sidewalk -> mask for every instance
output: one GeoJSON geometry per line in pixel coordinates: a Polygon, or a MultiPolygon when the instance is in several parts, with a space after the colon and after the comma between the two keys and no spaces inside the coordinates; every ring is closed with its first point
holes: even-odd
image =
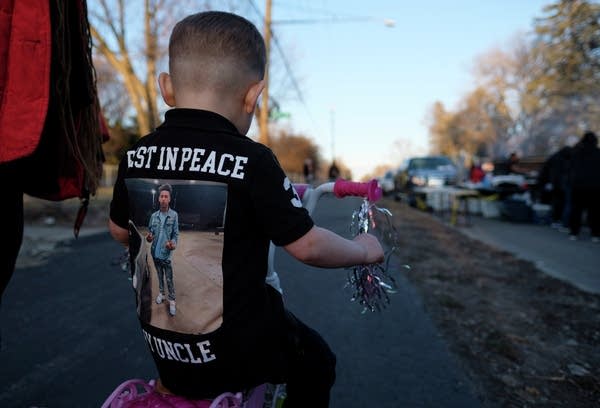
{"type": "Polygon", "coordinates": [[[518,257],[532,262],[542,271],[554,277],[569,282],[578,288],[591,293],[600,294],[600,244],[591,242],[588,229],[583,228],[578,241],[569,241],[567,233],[561,232],[546,225],[540,225],[525,223],[516,223],[495,219],[479,217],[472,217],[470,226],[461,226],[456,228],[468,236],[486,243],[492,246],[512,253],[518,257]]]}
{"type": "MultiPolygon", "coordinates": [[[[26,224],[24,227],[23,242],[21,246],[16,266],[19,268],[40,266],[50,256],[70,251],[69,247],[60,245],[75,239],[72,227],[54,224],[50,225],[36,224],[37,225],[26,224]]],[[[80,231],[79,239],[88,236],[108,231],[106,227],[89,227],[83,226],[80,231]]]]}

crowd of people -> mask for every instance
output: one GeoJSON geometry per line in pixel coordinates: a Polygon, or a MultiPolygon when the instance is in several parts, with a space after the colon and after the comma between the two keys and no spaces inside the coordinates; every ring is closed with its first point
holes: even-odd
{"type": "Polygon", "coordinates": [[[592,241],[600,243],[600,151],[596,134],[588,130],[574,146],[564,146],[546,160],[538,177],[538,186],[542,200],[548,202],[551,206],[552,227],[568,230],[570,239],[577,240],[581,232],[584,216],[591,231],[592,241]]]}
{"type": "MultiPolygon", "coordinates": [[[[592,242],[600,242],[600,152],[597,135],[591,131],[586,131],[575,145],[565,145],[547,157],[536,176],[536,172],[523,165],[517,153],[511,153],[505,161],[497,163],[474,161],[469,170],[468,177],[469,185],[495,192],[493,176],[523,176],[529,183],[530,201],[550,205],[549,222],[552,227],[565,232],[569,232],[569,238],[574,241],[581,237],[582,226],[586,225],[590,228],[592,242]]],[[[515,186],[507,193],[524,192],[521,187],[515,186]]]]}

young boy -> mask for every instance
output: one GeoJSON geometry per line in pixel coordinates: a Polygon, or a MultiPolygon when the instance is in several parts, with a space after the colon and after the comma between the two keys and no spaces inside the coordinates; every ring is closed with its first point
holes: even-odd
{"type": "Polygon", "coordinates": [[[299,201],[295,191],[270,149],[245,137],[251,123],[257,100],[263,88],[266,59],[265,44],[256,27],[242,17],[224,12],[203,12],[185,18],[174,27],[169,44],[169,73],[160,73],[159,84],[164,101],[174,109],[168,110],[163,124],[136,144],[121,163],[111,206],[109,227],[114,238],[125,245],[142,242],[131,255],[139,318],[145,339],[155,361],[159,374],[156,390],[193,399],[212,398],[223,392],[248,389],[265,382],[287,383],[286,407],[326,407],[335,377],[335,357],[321,336],[285,310],[280,294],[265,283],[270,242],[283,247],[294,257],[310,265],[334,268],[383,261],[383,248],[373,235],[362,234],[350,240],[316,226],[299,201]],[[180,232],[172,262],[177,272],[177,316],[168,317],[164,308],[153,302],[159,288],[144,238],[149,217],[154,211],[152,198],[159,186],[168,182],[172,187],[172,208],[178,212],[180,232]]]}
{"type": "Polygon", "coordinates": [[[167,283],[169,306],[169,312],[173,317],[176,313],[175,292],[174,284],[173,269],[171,264],[172,252],[176,247],[179,233],[178,213],[170,208],[172,189],[169,184],[163,184],[158,189],[158,195],[159,209],[152,214],[148,226],[149,233],[146,236],[146,241],[152,243],[151,248],[151,254],[157,273],[159,289],[159,293],[156,299],[156,304],[161,304],[165,298],[165,294],[164,283],[167,283]]]}

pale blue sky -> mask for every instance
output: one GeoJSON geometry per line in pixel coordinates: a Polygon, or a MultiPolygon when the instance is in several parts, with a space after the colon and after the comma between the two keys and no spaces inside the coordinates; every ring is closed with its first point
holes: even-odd
{"type": "MultiPolygon", "coordinates": [[[[358,22],[289,24],[274,24],[273,28],[299,87],[304,102],[300,101],[291,81],[284,79],[286,71],[281,61],[276,61],[272,84],[273,96],[280,95],[282,110],[292,115],[279,124],[310,137],[318,144],[325,159],[332,157],[332,134],[335,155],[353,169],[355,178],[359,178],[379,164],[398,164],[405,156],[427,153],[429,144],[425,116],[434,102],[439,99],[449,108],[454,108],[458,100],[473,87],[472,69],[474,58],[496,47],[506,47],[517,33],[532,31],[534,17],[542,17],[542,7],[552,2],[545,0],[432,0],[425,2],[402,0],[373,1],[355,0],[273,0],[272,17],[274,21],[294,19],[366,18],[358,22]],[[395,20],[395,28],[388,28],[382,23],[386,18],[395,20]]],[[[264,26],[250,7],[247,15],[262,31],[264,26]]],[[[264,1],[255,0],[254,5],[264,13],[264,1]]],[[[250,135],[257,131],[253,126],[250,135]]]]}

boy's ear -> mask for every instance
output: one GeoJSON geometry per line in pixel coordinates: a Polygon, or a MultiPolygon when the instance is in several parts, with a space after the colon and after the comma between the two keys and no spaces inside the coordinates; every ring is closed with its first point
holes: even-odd
{"type": "Polygon", "coordinates": [[[159,86],[163,100],[168,106],[173,107],[176,105],[175,97],[173,89],[172,81],[170,75],[167,73],[163,72],[159,74],[158,80],[159,86]]]}
{"type": "Polygon", "coordinates": [[[244,109],[246,113],[250,114],[254,112],[258,98],[263,90],[265,86],[265,80],[260,81],[255,83],[251,85],[246,94],[244,100],[244,109]]]}

